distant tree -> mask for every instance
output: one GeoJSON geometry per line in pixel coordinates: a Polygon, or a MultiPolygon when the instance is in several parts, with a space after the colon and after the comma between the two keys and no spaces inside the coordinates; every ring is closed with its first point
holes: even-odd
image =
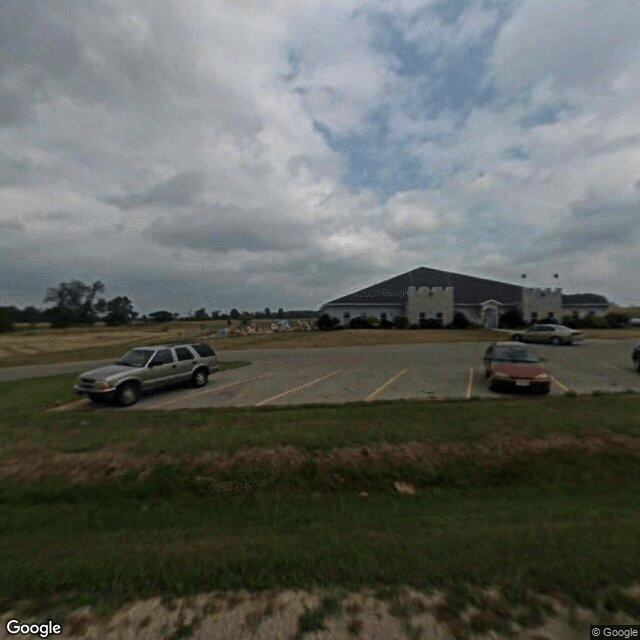
{"type": "Polygon", "coordinates": [[[155,322],[162,323],[171,322],[174,318],[174,314],[165,310],[160,310],[162,311],[158,311],[147,314],[151,320],[155,322]]]}
{"type": "Polygon", "coordinates": [[[243,311],[241,315],[240,322],[241,327],[246,327],[251,325],[252,317],[250,313],[246,311],[243,311]]]}
{"type": "Polygon", "coordinates": [[[271,312],[269,307],[266,307],[264,310],[264,318],[266,319],[270,319],[271,315],[271,312]]]}
{"type": "Polygon", "coordinates": [[[63,328],[71,326],[78,322],[78,316],[69,307],[57,306],[47,310],[47,317],[50,323],[51,328],[63,328]]]}
{"type": "Polygon", "coordinates": [[[233,320],[236,320],[240,318],[240,314],[238,310],[236,308],[232,308],[230,311],[229,317],[233,320]]]}
{"type": "Polygon", "coordinates": [[[5,308],[0,308],[0,333],[9,332],[14,330],[14,323],[11,321],[8,310],[5,308]]]}
{"type": "Polygon", "coordinates": [[[172,313],[172,318],[173,320],[177,320],[180,316],[180,314],[176,312],[172,313]]]}
{"type": "Polygon", "coordinates": [[[77,279],[67,283],[62,283],[56,288],[49,288],[45,297],[44,302],[53,302],[57,308],[67,310],[63,312],[54,312],[60,321],[64,315],[64,322],[74,323],[72,322],[93,323],[97,319],[97,315],[94,305],[94,298],[97,293],[103,293],[105,289],[104,283],[97,281],[90,286],[86,285],[77,279]]]}
{"type": "Polygon", "coordinates": [[[33,306],[28,306],[30,307],[26,307],[22,313],[22,322],[34,323],[40,321],[41,317],[41,312],[37,308],[33,306]]]}
{"type": "Polygon", "coordinates": [[[208,315],[205,308],[199,308],[194,314],[194,318],[198,320],[201,320],[208,319],[208,315]]]}
{"type": "Polygon", "coordinates": [[[264,312],[260,311],[256,311],[252,313],[252,316],[256,319],[264,319],[264,312]]]}
{"type": "Polygon", "coordinates": [[[220,310],[216,310],[211,312],[211,317],[213,320],[218,320],[220,317],[220,310]]]}
{"type": "Polygon", "coordinates": [[[113,326],[121,325],[130,323],[135,318],[136,314],[133,309],[132,303],[127,296],[123,297],[119,296],[111,300],[106,304],[107,312],[105,319],[106,324],[113,326]]]}
{"type": "Polygon", "coordinates": [[[279,308],[277,312],[276,317],[278,319],[283,319],[284,317],[284,312],[282,308],[279,308]]]}

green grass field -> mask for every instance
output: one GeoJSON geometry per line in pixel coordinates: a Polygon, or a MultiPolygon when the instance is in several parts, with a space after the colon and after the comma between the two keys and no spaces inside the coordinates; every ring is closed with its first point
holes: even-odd
{"type": "Polygon", "coordinates": [[[342,405],[134,412],[79,411],[47,414],[46,409],[74,398],[70,390],[74,375],[0,384],[0,567],[0,610],[17,607],[62,615],[72,607],[90,604],[108,608],[138,596],[186,595],[215,590],[325,587],[394,589],[406,584],[421,589],[444,588],[455,611],[473,598],[473,588],[497,584],[512,604],[523,602],[530,591],[553,594],[580,605],[623,608],[640,618],[639,605],[618,595],[640,575],[640,423],[638,395],[626,394],[547,398],[544,402],[514,400],[362,403],[342,405]],[[394,487],[395,480],[412,484],[416,494],[402,496],[394,487]]]}

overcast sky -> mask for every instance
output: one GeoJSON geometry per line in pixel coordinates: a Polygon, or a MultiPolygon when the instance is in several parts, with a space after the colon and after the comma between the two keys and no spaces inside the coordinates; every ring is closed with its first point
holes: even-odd
{"type": "Polygon", "coordinates": [[[42,306],[47,288],[74,279],[105,282],[107,298],[127,294],[141,314],[156,310],[317,308],[326,301],[421,265],[534,286],[562,286],[565,292],[596,292],[622,305],[640,302],[640,11],[633,0],[389,0],[357,1],[73,0],[1,0],[0,13],[0,305],[42,306]]]}

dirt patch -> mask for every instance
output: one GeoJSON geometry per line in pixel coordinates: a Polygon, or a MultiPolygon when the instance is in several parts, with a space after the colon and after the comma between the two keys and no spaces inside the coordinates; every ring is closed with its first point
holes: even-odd
{"type": "Polygon", "coordinates": [[[23,449],[20,455],[5,459],[0,470],[0,477],[23,481],[34,481],[47,476],[54,476],[76,482],[116,479],[131,471],[143,479],[160,465],[178,465],[195,470],[206,476],[235,469],[280,472],[292,471],[314,462],[320,472],[327,473],[336,468],[377,470],[395,466],[410,465],[420,469],[432,471],[444,467],[447,463],[464,460],[504,464],[515,458],[525,455],[543,455],[549,452],[583,452],[593,454],[605,452],[640,455],[640,438],[613,434],[609,435],[581,437],[557,436],[543,439],[527,438],[489,441],[474,445],[455,443],[430,444],[417,442],[410,442],[400,445],[381,443],[358,447],[335,449],[329,452],[308,453],[291,446],[243,449],[233,454],[217,451],[206,451],[195,454],[153,454],[142,456],[132,454],[124,448],[99,451],[48,454],[42,449],[23,449]]]}
{"type": "MultiPolygon", "coordinates": [[[[108,616],[99,616],[89,607],[75,611],[62,624],[64,638],[95,640],[167,640],[179,638],[241,640],[301,639],[310,640],[406,640],[444,640],[480,638],[527,640],[561,638],[571,639],[588,637],[589,625],[604,622],[611,624],[634,624],[640,621],[619,611],[609,612],[579,608],[547,596],[528,594],[529,606],[544,601],[549,604],[540,615],[527,621],[518,612],[523,608],[511,605],[502,599],[499,590],[493,589],[496,595],[484,603],[485,610],[470,606],[459,610],[451,609],[448,618],[438,613],[447,597],[441,593],[425,593],[408,589],[400,589],[389,596],[367,590],[343,594],[339,599],[330,591],[273,591],[257,593],[242,592],[234,593],[215,592],[167,601],[159,597],[131,602],[108,616]],[[339,602],[337,609],[328,610],[321,605],[328,598],[339,602]]],[[[15,617],[27,623],[41,623],[47,616],[36,619],[7,612],[0,617],[0,640],[11,637],[6,634],[6,622],[15,617]]]]}

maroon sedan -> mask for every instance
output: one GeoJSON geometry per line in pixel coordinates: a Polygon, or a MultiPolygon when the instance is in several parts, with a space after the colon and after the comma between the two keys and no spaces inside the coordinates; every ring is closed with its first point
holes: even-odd
{"type": "Polygon", "coordinates": [[[491,391],[501,388],[518,388],[534,390],[543,393],[548,393],[550,390],[552,378],[547,368],[543,363],[545,359],[541,358],[533,349],[518,342],[497,342],[490,345],[484,356],[485,376],[489,379],[491,391]]]}

